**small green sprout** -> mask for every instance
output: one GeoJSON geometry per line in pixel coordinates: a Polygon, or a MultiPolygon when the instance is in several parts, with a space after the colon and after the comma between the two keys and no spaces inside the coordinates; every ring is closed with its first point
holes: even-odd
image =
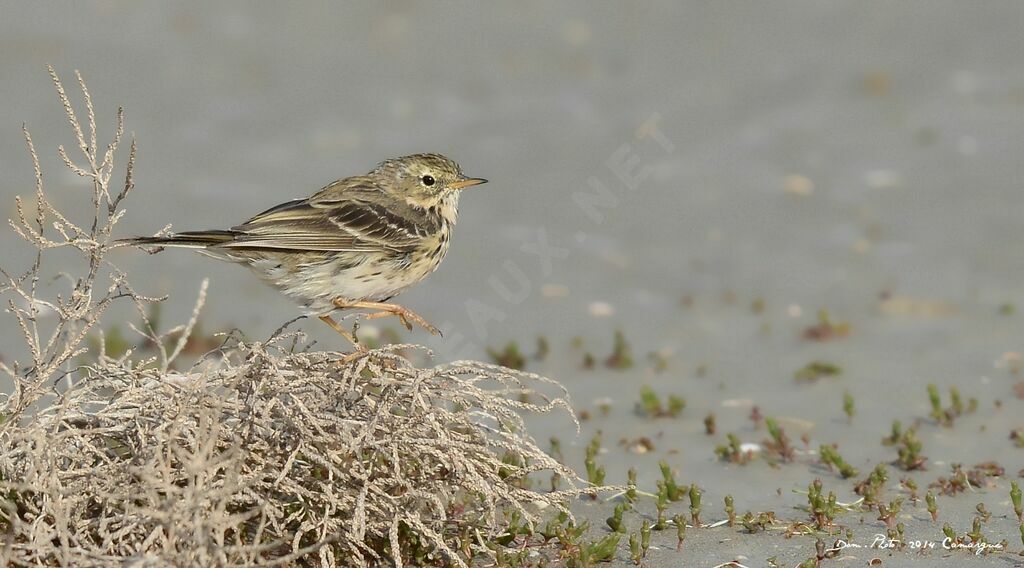
{"type": "Polygon", "coordinates": [[[834,446],[823,444],[819,448],[820,461],[830,468],[835,467],[843,478],[848,478],[858,476],[858,470],[849,464],[843,459],[834,446]]]}
{"type": "Polygon", "coordinates": [[[585,466],[587,471],[588,481],[595,486],[600,486],[604,484],[606,472],[603,466],[597,466],[595,462],[592,458],[587,458],[585,461],[585,466]]]}
{"type": "Polygon", "coordinates": [[[653,351],[648,354],[648,359],[653,363],[653,371],[660,374],[666,371],[669,365],[669,360],[664,353],[657,351],[653,351]]]}
{"type": "Polygon", "coordinates": [[[520,352],[517,344],[514,340],[506,344],[503,350],[498,350],[488,347],[487,354],[496,364],[513,369],[521,370],[525,368],[526,359],[520,352]]]}
{"type": "Polygon", "coordinates": [[[636,533],[630,533],[629,538],[630,557],[637,566],[642,562],[642,553],[639,540],[636,533]]]}
{"type": "Polygon", "coordinates": [[[665,460],[660,460],[658,464],[661,472],[664,484],[667,499],[673,502],[681,500],[684,497],[683,488],[679,487],[676,481],[669,465],[665,460]]]}
{"type": "Polygon", "coordinates": [[[881,503],[878,504],[879,515],[878,520],[884,521],[889,529],[893,528],[902,507],[902,499],[897,498],[891,501],[888,505],[881,503]]]}
{"type": "Polygon", "coordinates": [[[716,419],[714,414],[710,412],[704,419],[705,433],[710,436],[716,434],[716,419]]]}
{"type": "Polygon", "coordinates": [[[855,493],[864,497],[864,504],[867,506],[873,506],[879,503],[885,484],[888,479],[888,472],[883,464],[878,464],[865,480],[863,480],[856,485],[854,489],[855,493]]]}
{"type": "Polygon", "coordinates": [[[974,517],[972,524],[972,531],[966,534],[971,540],[972,543],[980,543],[986,540],[981,532],[981,528],[982,522],[980,518],[974,517]]]}
{"type": "Polygon", "coordinates": [[[894,420],[892,424],[891,432],[890,436],[887,437],[882,440],[883,445],[897,445],[902,437],[902,428],[900,420],[894,420]]]}
{"type": "Polygon", "coordinates": [[[622,534],[620,533],[614,533],[596,542],[588,543],[580,548],[584,549],[583,556],[588,562],[581,563],[581,566],[589,566],[591,562],[608,562],[614,559],[615,551],[617,550],[622,534]]]}
{"type": "Polygon", "coordinates": [[[922,443],[916,435],[916,429],[912,428],[905,431],[900,441],[900,446],[898,452],[897,464],[903,469],[907,471],[916,470],[923,470],[927,459],[925,456],[920,455],[922,447],[922,443]]]}
{"type": "Polygon", "coordinates": [[[910,497],[911,502],[916,504],[919,499],[917,492],[919,488],[913,478],[907,477],[901,480],[901,482],[904,486],[910,493],[910,497]]]}
{"type": "MultiPolygon", "coordinates": [[[[677,528],[677,550],[681,550],[686,533],[686,524],[682,515],[674,515],[673,521],[677,528]]],[[[1024,541],[1024,524],[1022,524],[1022,541],[1024,541]]]]}
{"type": "Polygon", "coordinates": [[[667,509],[669,501],[667,489],[663,480],[659,480],[655,483],[657,484],[657,495],[655,504],[657,513],[657,517],[655,525],[655,530],[664,530],[667,526],[664,514],[667,509]]]}
{"type": "Polygon", "coordinates": [[[616,330],[614,338],[613,352],[605,361],[605,365],[609,368],[619,370],[629,369],[634,365],[631,348],[624,336],[622,330],[616,330]]]}
{"type": "Polygon", "coordinates": [[[539,361],[545,360],[548,356],[550,352],[550,345],[548,340],[546,336],[540,335],[537,339],[537,349],[534,358],[539,361]]]}
{"type": "Polygon", "coordinates": [[[823,494],[823,484],[820,479],[816,479],[808,486],[808,509],[815,526],[818,530],[826,530],[834,524],[835,515],[838,508],[836,494],[831,490],[827,498],[823,494]]]}
{"type": "Polygon", "coordinates": [[[738,437],[732,433],[727,433],[727,445],[718,445],[715,449],[715,453],[721,460],[742,465],[747,463],[753,459],[752,452],[742,450],[742,445],[738,437]]]}
{"type": "Polygon", "coordinates": [[[623,519],[623,515],[626,508],[623,503],[620,503],[615,506],[612,516],[606,519],[606,523],[613,532],[624,533],[626,528],[623,519]]]}
{"type": "Polygon", "coordinates": [[[641,415],[654,418],[659,417],[670,417],[675,418],[682,412],[686,404],[685,399],[674,395],[669,395],[667,408],[664,406],[659,396],[649,386],[643,385],[640,390],[640,400],[637,405],[637,412],[641,415]]]}
{"type": "Polygon", "coordinates": [[[1019,522],[1024,520],[1024,508],[1022,508],[1022,493],[1017,481],[1011,481],[1011,485],[1010,494],[1015,514],[1016,514],[1019,522]]]}
{"type": "Polygon", "coordinates": [[[945,414],[942,408],[940,395],[937,386],[933,383],[929,383],[927,386],[927,390],[931,407],[931,411],[930,416],[934,419],[941,422],[945,419],[945,414]]]}
{"type": "Polygon", "coordinates": [[[599,486],[604,484],[605,476],[605,470],[603,466],[598,466],[596,462],[596,457],[600,450],[601,446],[601,432],[598,431],[587,446],[585,457],[585,464],[588,480],[592,485],[599,486]]]}
{"type": "Polygon", "coordinates": [[[834,322],[826,309],[820,309],[817,314],[818,320],[817,324],[806,328],[803,333],[803,337],[809,340],[822,342],[845,337],[850,333],[851,328],[849,323],[845,322],[834,322]]]}
{"type": "Polygon", "coordinates": [[[820,361],[812,361],[794,373],[794,379],[799,382],[814,382],[824,377],[840,375],[843,369],[836,364],[820,361]]]}
{"type": "Polygon", "coordinates": [[[624,495],[627,502],[631,505],[637,500],[637,470],[632,466],[627,473],[627,490],[624,495]]]}
{"type": "Polygon", "coordinates": [[[792,461],[795,457],[795,448],[793,448],[789,439],[785,432],[773,418],[765,418],[765,424],[772,439],[764,442],[765,449],[769,452],[776,455],[784,462],[792,461]]]}
{"type": "Polygon", "coordinates": [[[641,537],[641,541],[642,557],[646,557],[648,551],[650,547],[651,533],[652,527],[648,520],[645,519],[642,524],[640,533],[641,537]]]}
{"type": "Polygon", "coordinates": [[[956,387],[950,387],[951,405],[951,410],[954,416],[961,416],[964,410],[964,406],[959,392],[956,387]]]}
{"type": "Polygon", "coordinates": [[[700,518],[701,508],[701,493],[696,484],[690,484],[689,493],[690,504],[689,508],[691,515],[693,525],[697,527],[701,526],[700,518]]]}
{"type": "Polygon", "coordinates": [[[770,511],[766,512],[759,512],[756,516],[753,512],[747,511],[741,519],[741,523],[749,533],[753,533],[765,531],[769,527],[776,522],[775,513],[770,511]]]}

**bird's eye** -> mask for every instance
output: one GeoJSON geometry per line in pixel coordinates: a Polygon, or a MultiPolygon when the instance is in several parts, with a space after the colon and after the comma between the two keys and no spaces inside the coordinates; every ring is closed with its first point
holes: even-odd
{"type": "Polygon", "coordinates": [[[433,177],[429,175],[426,175],[422,176],[421,181],[423,185],[428,187],[434,185],[435,181],[434,177],[433,177]]]}

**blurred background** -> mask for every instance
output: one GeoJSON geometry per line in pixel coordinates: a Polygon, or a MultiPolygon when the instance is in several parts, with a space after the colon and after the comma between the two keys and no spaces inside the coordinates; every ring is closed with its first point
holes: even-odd
{"type": "MultiPolygon", "coordinates": [[[[483,357],[516,341],[528,367],[566,382],[580,410],[613,404],[609,421],[623,437],[657,434],[653,460],[669,456],[689,474],[714,473],[723,482],[742,478],[743,471],[722,474],[701,420],[717,412],[720,431],[744,431],[752,404],[771,416],[794,417],[792,438],[809,431],[816,442],[844,438],[858,467],[869,458],[893,417],[927,413],[926,381],[970,391],[987,411],[1012,393],[1012,368],[1024,328],[1014,306],[1024,300],[1022,132],[1024,125],[1024,5],[1005,2],[966,3],[953,0],[903,3],[793,1],[780,3],[654,2],[632,5],[524,2],[479,8],[476,3],[228,3],[82,2],[71,5],[4,4],[0,27],[0,204],[12,217],[14,196],[32,193],[32,169],[19,128],[31,128],[51,193],[72,210],[89,202],[83,183],[61,167],[54,147],[72,142],[44,67],[50,62],[69,84],[81,69],[96,101],[103,140],[110,135],[118,104],[139,144],[135,192],[128,201],[121,235],[152,234],[169,222],[178,230],[227,227],[284,200],[307,195],[335,179],[365,172],[382,159],[417,152],[441,152],[491,183],[464,194],[452,249],[438,272],[399,300],[445,330],[443,339],[401,331],[400,338],[433,346],[440,361],[483,357]],[[630,419],[640,384],[687,397],[686,415],[669,430],[630,419]],[[803,334],[823,308],[853,331],[840,341],[809,341],[803,334]],[[814,359],[830,361],[843,373],[811,385],[794,385],[793,373],[814,359]],[[607,368],[616,329],[631,346],[632,368],[607,368]],[[860,420],[840,424],[842,392],[856,396],[860,420]],[[551,351],[545,360],[531,359],[541,335],[551,351]]],[[[176,250],[152,256],[125,249],[115,258],[145,294],[172,294],[164,314],[188,314],[201,279],[212,279],[202,327],[209,332],[238,326],[251,337],[265,337],[298,311],[243,269],[176,250]]],[[[999,441],[981,449],[945,437],[925,442],[954,461],[1010,452],[1003,426],[989,424],[999,441]]],[[[0,264],[19,269],[31,259],[14,234],[7,231],[0,264]]],[[[298,323],[326,348],[344,347],[327,327],[309,320],[298,323]]],[[[18,333],[12,323],[0,329],[0,355],[17,350],[18,333]]]]}

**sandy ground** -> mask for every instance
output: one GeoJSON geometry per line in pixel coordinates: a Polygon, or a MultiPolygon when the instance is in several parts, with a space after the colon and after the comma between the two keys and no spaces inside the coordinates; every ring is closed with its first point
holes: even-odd
{"type": "MultiPolygon", "coordinates": [[[[853,486],[877,464],[895,461],[896,449],[880,444],[894,418],[918,427],[925,470],[905,472],[892,465],[885,499],[910,496],[897,483],[909,475],[923,493],[954,464],[998,461],[1006,475],[939,502],[939,523],[933,523],[923,503],[903,505],[906,539],[939,543],[923,553],[869,547],[885,526],[876,512],[841,514],[836,523],[853,531],[853,546],[823,565],[863,565],[876,556],[887,566],[1017,565],[1022,546],[1007,487],[1024,465],[1024,452],[1010,438],[1024,404],[1015,393],[1024,320],[1024,249],[1020,244],[1024,170],[1020,156],[1024,117],[1024,6],[1002,2],[788,2],[769,5],[659,1],[620,12],[611,5],[515,3],[480,12],[475,4],[365,6],[129,3],[85,2],[70,8],[6,5],[0,22],[0,203],[12,215],[13,195],[31,192],[32,173],[18,129],[26,121],[41,149],[69,142],[43,66],[83,70],[107,125],[121,103],[139,140],[138,187],[122,229],[127,234],[231,225],[282,200],[307,194],[336,178],[363,172],[383,158],[419,151],[444,152],[492,183],[465,196],[451,254],[437,274],[401,299],[446,331],[443,339],[409,335],[436,348],[438,360],[487,357],[485,349],[516,341],[529,354],[540,334],[550,341],[551,353],[527,367],[565,382],[578,409],[591,413],[579,437],[557,416],[535,421],[537,438],[560,437],[568,460],[583,469],[583,448],[597,429],[603,432],[608,483],[622,483],[633,465],[641,487],[652,491],[663,458],[680,479],[704,489],[704,521],[723,519],[722,498],[731,493],[739,512],[772,510],[783,523],[767,534],[749,535],[736,528],[693,529],[677,554],[674,531],[656,535],[648,566],[708,566],[738,558],[747,566],[793,565],[814,555],[814,537],[784,538],[784,525],[808,519],[801,492],[817,477],[843,501],[855,501],[853,486]],[[729,432],[752,444],[768,438],[749,418],[754,406],[783,425],[797,449],[793,463],[725,464],[713,452],[729,432]],[[944,521],[961,536],[969,530],[979,501],[993,514],[982,530],[990,542],[1009,540],[1009,550],[984,558],[941,548],[944,521]],[[688,401],[680,418],[645,418],[634,412],[641,384],[688,401]],[[978,407],[946,427],[929,418],[928,383],[936,383],[947,407],[952,386],[978,407]],[[819,445],[832,443],[861,474],[849,481],[816,464],[819,445]],[[802,337],[822,309],[851,329],[847,336],[819,342],[802,337]],[[628,370],[604,369],[615,329],[623,331],[636,361],[628,370]],[[842,373],[807,384],[793,374],[814,360],[836,364],[842,373]],[[649,437],[652,447],[642,455],[619,443],[649,437]],[[844,391],[856,401],[852,420],[843,415],[844,391]],[[716,434],[705,435],[704,417],[715,414],[716,434]],[[594,371],[582,368],[588,351],[597,360],[594,371]]],[[[236,327],[263,337],[296,313],[291,305],[241,270],[178,251],[152,257],[125,251],[122,262],[145,292],[173,294],[167,312],[189,308],[201,278],[212,278],[205,329],[236,327]]],[[[49,150],[44,164],[51,190],[69,201],[80,186],[49,150]]],[[[600,537],[612,504],[579,504],[600,537]]],[[[0,354],[18,357],[16,329],[0,327],[0,354]]],[[[5,245],[3,266],[27,262],[23,252],[5,245]]],[[[320,324],[304,323],[317,340],[337,342],[320,324]]]]}

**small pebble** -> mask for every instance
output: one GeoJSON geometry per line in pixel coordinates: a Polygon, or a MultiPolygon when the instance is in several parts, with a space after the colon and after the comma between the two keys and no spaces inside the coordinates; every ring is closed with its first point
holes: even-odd
{"type": "Polygon", "coordinates": [[[783,183],[783,187],[785,192],[792,195],[803,196],[807,196],[812,194],[815,188],[813,181],[809,178],[805,176],[797,174],[793,174],[785,177],[783,183]]]}
{"type": "Polygon", "coordinates": [[[596,317],[609,317],[615,314],[615,309],[611,304],[601,301],[593,302],[589,305],[588,310],[591,316],[596,317]]]}
{"type": "Polygon", "coordinates": [[[542,296],[546,298],[559,298],[569,296],[569,287],[559,284],[547,283],[541,286],[541,290],[542,296]]]}
{"type": "Polygon", "coordinates": [[[762,451],[762,447],[761,444],[749,442],[745,442],[740,444],[740,451],[744,453],[758,453],[762,451]]]}
{"type": "Polygon", "coordinates": [[[726,399],[721,402],[721,406],[725,408],[748,408],[754,405],[754,401],[750,399],[726,399]]]}
{"type": "Polygon", "coordinates": [[[899,173],[893,170],[885,169],[878,169],[865,172],[864,177],[864,183],[871,188],[880,189],[888,189],[898,187],[902,185],[902,179],[899,173]]]}

